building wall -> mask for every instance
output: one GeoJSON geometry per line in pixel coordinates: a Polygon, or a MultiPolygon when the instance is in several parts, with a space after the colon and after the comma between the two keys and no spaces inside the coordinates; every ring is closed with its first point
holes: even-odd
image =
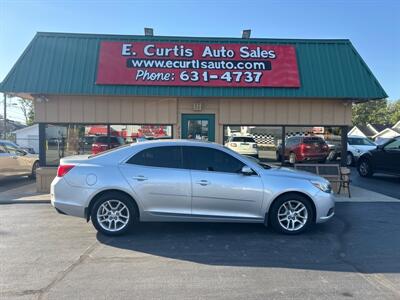
{"type": "Polygon", "coordinates": [[[351,103],[340,100],[320,99],[250,99],[242,98],[238,99],[192,98],[131,97],[77,96],[54,96],[50,95],[47,102],[35,102],[35,110],[36,122],[51,123],[89,123],[93,124],[100,123],[123,124],[174,124],[174,137],[179,139],[181,128],[181,113],[210,113],[215,114],[216,124],[216,142],[222,142],[222,130],[224,124],[237,125],[331,125],[351,125],[351,103]],[[201,111],[194,110],[194,104],[201,104],[201,111]]]}

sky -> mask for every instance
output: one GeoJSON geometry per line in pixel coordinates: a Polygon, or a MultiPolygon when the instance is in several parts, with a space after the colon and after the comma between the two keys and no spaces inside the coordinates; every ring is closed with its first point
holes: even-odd
{"type": "MultiPolygon", "coordinates": [[[[366,62],[389,96],[390,100],[400,99],[400,22],[400,0],[319,0],[265,1],[247,0],[242,1],[212,0],[188,1],[180,0],[170,1],[96,0],[0,0],[0,81],[2,81],[36,33],[41,31],[60,32],[127,34],[143,34],[143,27],[153,27],[155,35],[182,36],[241,37],[242,29],[252,29],[251,36],[257,38],[282,38],[349,39],[366,62]]],[[[14,120],[22,120],[22,115],[16,107],[10,107],[9,114],[14,120]]]]}

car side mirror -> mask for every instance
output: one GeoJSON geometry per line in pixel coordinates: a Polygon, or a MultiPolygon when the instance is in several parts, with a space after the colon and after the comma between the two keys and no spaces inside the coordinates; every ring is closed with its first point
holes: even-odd
{"type": "Polygon", "coordinates": [[[17,150],[16,153],[18,156],[23,156],[27,155],[27,152],[23,150],[17,150]]]}
{"type": "Polygon", "coordinates": [[[245,166],[242,167],[241,172],[242,174],[246,176],[250,176],[250,175],[254,174],[253,170],[249,167],[245,165],[245,166]]]}
{"type": "Polygon", "coordinates": [[[384,146],[382,145],[377,145],[377,149],[380,150],[384,150],[384,146]]]}

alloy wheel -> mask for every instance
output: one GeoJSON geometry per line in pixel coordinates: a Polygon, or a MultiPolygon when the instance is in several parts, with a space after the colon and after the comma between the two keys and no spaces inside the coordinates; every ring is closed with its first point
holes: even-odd
{"type": "Polygon", "coordinates": [[[285,230],[292,231],[298,231],[306,225],[308,218],[308,212],[306,206],[301,202],[297,200],[288,200],[281,205],[278,210],[278,219],[279,223],[285,230]]]}
{"type": "Polygon", "coordinates": [[[367,162],[365,161],[363,161],[360,163],[359,170],[361,174],[361,175],[366,176],[368,175],[369,171],[369,166],[367,162]]]}
{"type": "Polygon", "coordinates": [[[129,223],[130,215],[128,207],[120,200],[108,200],[100,205],[97,211],[97,220],[99,224],[104,230],[112,232],[117,232],[123,229],[129,223]]]}

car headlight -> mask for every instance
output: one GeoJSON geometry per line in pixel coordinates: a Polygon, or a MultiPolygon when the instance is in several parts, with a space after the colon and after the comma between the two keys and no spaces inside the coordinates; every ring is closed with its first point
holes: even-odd
{"type": "Polygon", "coordinates": [[[314,186],[322,191],[327,193],[331,193],[332,189],[330,183],[328,182],[315,181],[311,181],[311,182],[314,186]]]}

